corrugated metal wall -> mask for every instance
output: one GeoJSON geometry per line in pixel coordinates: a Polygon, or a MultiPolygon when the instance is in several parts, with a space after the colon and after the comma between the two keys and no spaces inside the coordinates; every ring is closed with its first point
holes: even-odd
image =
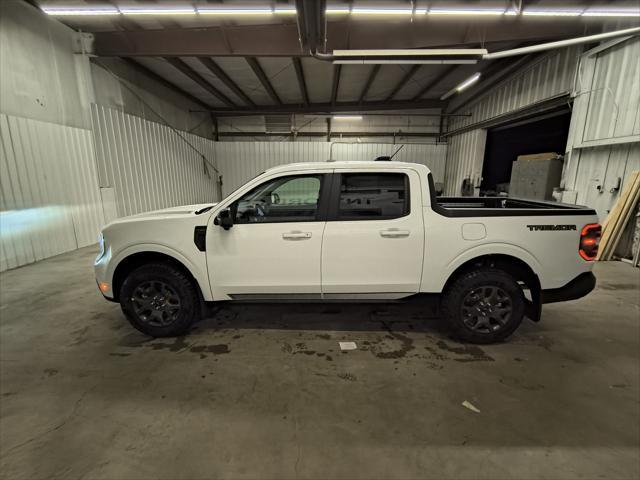
{"type": "Polygon", "coordinates": [[[601,222],[605,218],[620,194],[630,173],[635,170],[640,170],[640,61],[640,38],[636,37],[623,41],[617,40],[587,52],[582,56],[576,83],[575,97],[565,164],[563,201],[588,205],[597,209],[601,222]]]}
{"type": "MultiPolygon", "coordinates": [[[[401,146],[389,144],[334,143],[333,148],[329,142],[217,142],[215,146],[217,164],[223,175],[223,194],[227,195],[248,180],[267,169],[281,164],[302,162],[327,161],[330,155],[332,159],[339,161],[357,161],[372,160],[379,156],[392,154],[401,146]]],[[[393,160],[420,163],[428,166],[432,170],[435,182],[443,182],[446,152],[447,146],[443,144],[436,145],[406,144],[393,160]]]]}
{"type": "MultiPolygon", "coordinates": [[[[448,131],[452,131],[494,118],[500,115],[515,111],[572,90],[577,65],[582,48],[578,46],[551,52],[521,69],[484,93],[473,99],[456,113],[470,113],[471,117],[453,117],[449,124],[448,131]]],[[[450,146],[447,156],[447,166],[446,195],[458,195],[464,178],[470,176],[474,179],[481,174],[484,155],[484,145],[486,134],[468,132],[449,137],[450,146]]]]}
{"type": "Polygon", "coordinates": [[[0,271],[26,264],[94,243],[103,221],[102,209],[90,130],[66,126],[0,114],[0,180],[1,184],[0,209],[0,271]]]}
{"type": "Polygon", "coordinates": [[[113,188],[118,216],[126,216],[146,211],[184,204],[206,203],[218,200],[216,176],[210,166],[206,175],[202,154],[206,157],[209,165],[216,166],[214,141],[183,132],[178,134],[169,127],[106,107],[93,104],[92,115],[95,137],[99,184],[101,188],[113,188]]]}
{"type": "Polygon", "coordinates": [[[485,145],[486,143],[486,129],[476,129],[450,138],[448,147],[447,156],[445,180],[445,194],[450,195],[458,195],[461,191],[462,182],[468,178],[475,185],[479,185],[482,172],[485,145]]]}

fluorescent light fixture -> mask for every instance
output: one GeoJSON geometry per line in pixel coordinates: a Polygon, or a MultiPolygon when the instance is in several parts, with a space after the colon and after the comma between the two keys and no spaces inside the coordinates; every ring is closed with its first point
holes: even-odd
{"type": "Polygon", "coordinates": [[[573,17],[582,15],[583,10],[564,9],[564,10],[547,9],[541,10],[543,9],[537,10],[525,9],[522,13],[523,16],[552,16],[573,17]]]}
{"type": "Polygon", "coordinates": [[[464,81],[455,88],[456,92],[460,92],[467,88],[478,81],[481,77],[481,73],[479,72],[478,72],[464,81]]]}
{"type": "Polygon", "coordinates": [[[504,9],[430,9],[428,12],[429,15],[462,15],[473,16],[477,15],[490,16],[500,16],[506,13],[504,9]]]}
{"type": "MultiPolygon", "coordinates": [[[[270,15],[274,13],[274,11],[270,8],[220,8],[198,7],[197,10],[199,14],[204,15],[270,15]]],[[[289,13],[280,11],[282,12],[275,12],[277,13],[289,13]]],[[[293,9],[293,13],[296,14],[295,9],[293,9]]],[[[284,8],[281,10],[289,10],[284,8]]]]}
{"type": "Polygon", "coordinates": [[[582,16],[589,17],[640,17],[640,9],[630,9],[610,10],[588,9],[582,13],[582,16]]]}
{"type": "Polygon", "coordinates": [[[505,16],[517,16],[518,14],[518,12],[516,10],[512,9],[507,9],[504,13],[505,16]]]}
{"type": "Polygon", "coordinates": [[[332,117],[334,120],[343,121],[358,121],[363,119],[363,115],[335,115],[332,117]]]}
{"type": "Polygon", "coordinates": [[[349,14],[351,9],[347,6],[343,5],[328,5],[325,10],[325,14],[330,15],[342,15],[349,14]]]}
{"type": "Polygon", "coordinates": [[[105,6],[103,7],[91,7],[87,8],[77,7],[42,7],[42,11],[49,15],[56,16],[89,16],[112,15],[119,15],[120,13],[116,7],[105,6]]]}
{"type": "Polygon", "coordinates": [[[409,58],[405,59],[377,59],[374,58],[370,59],[343,59],[335,60],[331,63],[336,64],[354,65],[357,64],[361,65],[365,64],[366,65],[378,64],[382,65],[387,64],[399,64],[403,65],[414,64],[431,64],[435,65],[452,64],[476,64],[477,60],[458,59],[446,60],[434,60],[412,59],[409,58]]]}
{"type": "Polygon", "coordinates": [[[355,7],[350,11],[354,15],[413,15],[413,9],[409,8],[367,8],[355,7]]]}
{"type": "Polygon", "coordinates": [[[196,13],[195,9],[190,6],[178,6],[174,7],[168,6],[156,6],[158,7],[150,6],[139,7],[120,7],[119,9],[122,14],[127,15],[192,15],[196,13]]]}
{"type": "Polygon", "coordinates": [[[277,14],[286,15],[296,15],[297,11],[295,7],[275,7],[273,13],[277,14]]]}

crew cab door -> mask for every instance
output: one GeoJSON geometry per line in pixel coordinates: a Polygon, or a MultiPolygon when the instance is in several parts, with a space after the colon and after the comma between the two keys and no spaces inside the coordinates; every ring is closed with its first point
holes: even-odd
{"type": "Polygon", "coordinates": [[[265,179],[257,185],[234,197],[220,211],[228,209],[234,225],[226,230],[218,225],[211,224],[208,228],[206,249],[208,270],[214,298],[219,299],[227,296],[237,299],[279,298],[285,296],[294,296],[320,297],[321,290],[320,269],[320,259],[322,236],[326,216],[327,172],[279,174],[265,179]]]}
{"type": "Polygon", "coordinates": [[[422,212],[422,190],[418,173],[410,169],[383,169],[372,172],[361,169],[348,170],[336,169],[333,176],[329,212],[323,237],[322,260],[322,290],[325,298],[333,298],[356,293],[365,298],[370,294],[398,296],[419,292],[421,278],[424,244],[424,236],[422,212]]]}

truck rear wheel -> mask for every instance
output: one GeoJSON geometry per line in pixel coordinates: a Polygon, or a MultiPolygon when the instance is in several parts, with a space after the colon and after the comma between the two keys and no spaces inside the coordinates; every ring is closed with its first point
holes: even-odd
{"type": "Polygon", "coordinates": [[[461,275],[446,289],[442,303],[442,312],[455,336],[464,341],[472,343],[485,344],[501,341],[511,335],[521,323],[525,313],[525,298],[521,288],[513,277],[502,270],[491,268],[480,268],[461,275]]]}
{"type": "Polygon", "coordinates": [[[199,302],[197,293],[190,279],[179,269],[167,264],[158,263],[145,265],[137,268],[130,273],[124,281],[120,290],[120,302],[122,310],[127,318],[134,327],[145,334],[155,337],[165,337],[176,336],[186,333],[197,318],[199,310],[199,302]]]}

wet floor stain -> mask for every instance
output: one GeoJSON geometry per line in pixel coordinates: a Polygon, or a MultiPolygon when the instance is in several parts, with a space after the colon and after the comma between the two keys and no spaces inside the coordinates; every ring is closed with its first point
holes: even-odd
{"type": "Polygon", "coordinates": [[[341,374],[337,374],[337,377],[343,380],[353,382],[357,381],[357,377],[355,375],[348,373],[339,373],[341,374]]]}
{"type": "Polygon", "coordinates": [[[494,359],[488,355],[479,347],[472,345],[466,345],[452,346],[441,340],[440,340],[435,343],[440,349],[458,355],[460,358],[454,358],[455,361],[462,362],[489,361],[494,361],[494,359]]]}

